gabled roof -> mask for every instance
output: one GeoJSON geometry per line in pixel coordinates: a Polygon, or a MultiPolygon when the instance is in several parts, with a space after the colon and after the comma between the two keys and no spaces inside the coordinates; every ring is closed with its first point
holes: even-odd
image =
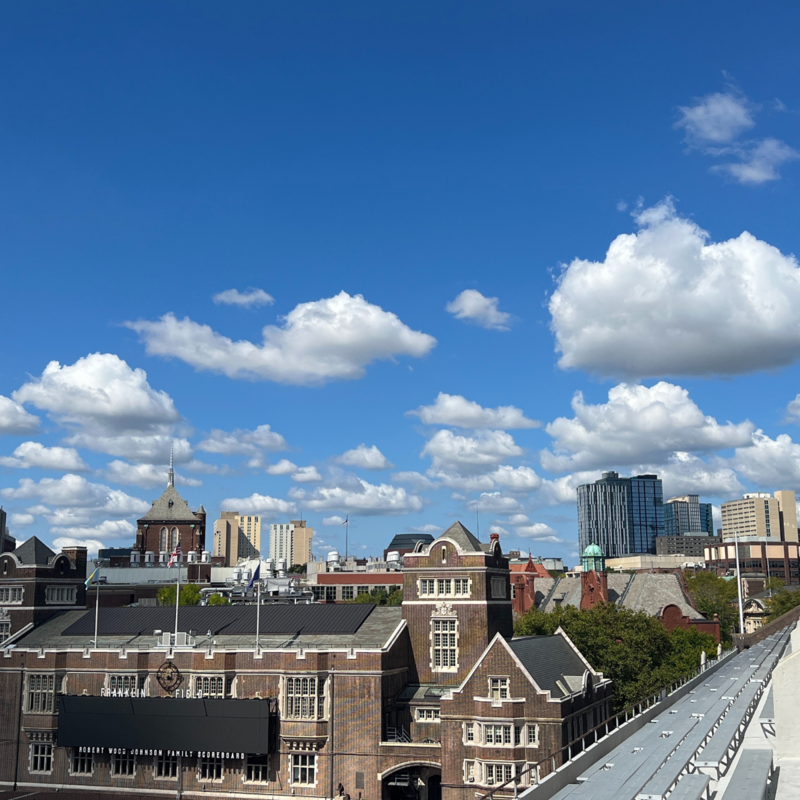
{"type": "Polygon", "coordinates": [[[458,521],[456,521],[442,534],[440,538],[447,538],[455,542],[460,549],[469,552],[482,552],[483,548],[481,544],[475,536],[458,521]]]}
{"type": "Polygon", "coordinates": [[[193,513],[186,502],[178,493],[173,485],[168,485],[165,491],[152,505],[151,509],[142,517],[140,521],[159,521],[199,523],[200,519],[193,513]]]}
{"type": "Polygon", "coordinates": [[[14,554],[21,563],[26,564],[48,565],[56,555],[51,549],[35,536],[33,536],[13,551],[14,554]]]}
{"type": "Polygon", "coordinates": [[[508,644],[528,672],[543,690],[549,690],[554,698],[563,696],[575,691],[582,683],[583,675],[588,670],[587,666],[570,644],[562,635],[557,634],[552,636],[529,636],[508,640],[508,644]],[[565,692],[564,686],[571,690],[565,692]]]}

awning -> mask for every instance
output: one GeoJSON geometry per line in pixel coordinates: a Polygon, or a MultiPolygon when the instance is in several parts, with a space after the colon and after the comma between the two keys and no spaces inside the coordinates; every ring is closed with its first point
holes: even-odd
{"type": "Polygon", "coordinates": [[[129,698],[62,695],[59,699],[58,746],[167,750],[201,752],[236,752],[261,755],[269,753],[269,700],[146,698],[129,698]]]}

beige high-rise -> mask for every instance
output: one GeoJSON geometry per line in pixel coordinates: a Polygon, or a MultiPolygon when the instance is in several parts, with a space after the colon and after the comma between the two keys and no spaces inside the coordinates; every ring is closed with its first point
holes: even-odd
{"type": "Polygon", "coordinates": [[[293,520],[288,523],[270,524],[270,556],[274,561],[285,560],[288,567],[297,564],[307,564],[311,559],[311,545],[314,532],[313,528],[307,526],[305,520],[293,520]]]}
{"type": "Polygon", "coordinates": [[[771,539],[775,541],[798,542],[796,503],[794,491],[785,490],[776,492],[773,497],[767,493],[746,493],[741,500],[731,501],[721,504],[722,531],[723,539],[771,539]]]}
{"type": "Polygon", "coordinates": [[[214,525],[214,535],[213,556],[224,556],[226,566],[235,566],[241,559],[254,558],[260,556],[261,538],[261,517],[256,515],[241,515],[236,511],[223,511],[214,525]]]}

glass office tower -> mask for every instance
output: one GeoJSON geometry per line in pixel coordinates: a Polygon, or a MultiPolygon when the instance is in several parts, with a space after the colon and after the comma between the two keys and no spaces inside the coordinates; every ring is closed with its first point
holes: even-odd
{"type": "Polygon", "coordinates": [[[655,553],[655,538],[664,534],[664,514],[662,481],[655,475],[642,475],[624,479],[615,472],[605,472],[601,479],[591,484],[580,485],[577,489],[578,509],[579,545],[582,552],[590,544],[594,543],[600,546],[608,559],[631,553],[655,553]]]}

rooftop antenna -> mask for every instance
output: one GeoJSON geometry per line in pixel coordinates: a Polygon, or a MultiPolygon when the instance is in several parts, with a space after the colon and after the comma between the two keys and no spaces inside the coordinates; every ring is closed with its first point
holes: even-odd
{"type": "Polygon", "coordinates": [[[168,479],[168,486],[174,487],[174,474],[173,463],[174,447],[174,443],[171,443],[170,454],[170,463],[168,479]]]}

